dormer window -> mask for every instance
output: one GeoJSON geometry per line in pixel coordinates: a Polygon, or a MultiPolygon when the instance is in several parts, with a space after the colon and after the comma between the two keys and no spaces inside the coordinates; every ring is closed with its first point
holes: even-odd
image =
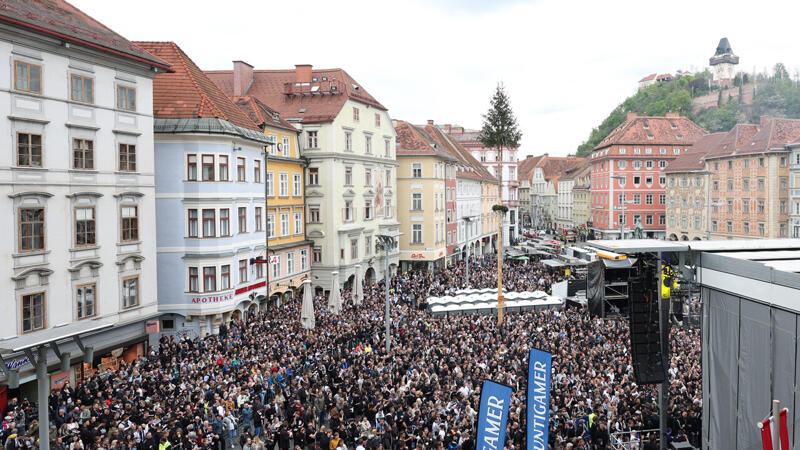
{"type": "Polygon", "coordinates": [[[683,139],[683,135],[676,135],[676,137],[678,140],[682,140],[683,139]]]}
{"type": "Polygon", "coordinates": [[[650,140],[654,140],[654,135],[647,135],[647,139],[650,140]]]}

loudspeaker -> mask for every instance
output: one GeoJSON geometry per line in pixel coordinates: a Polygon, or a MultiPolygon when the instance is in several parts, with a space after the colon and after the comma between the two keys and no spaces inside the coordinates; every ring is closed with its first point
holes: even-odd
{"type": "Polygon", "coordinates": [[[630,305],[630,337],[632,361],[634,372],[634,377],[637,384],[658,384],[665,381],[665,370],[659,321],[659,300],[660,288],[655,277],[651,275],[648,270],[639,276],[631,280],[629,293],[630,305]]]}

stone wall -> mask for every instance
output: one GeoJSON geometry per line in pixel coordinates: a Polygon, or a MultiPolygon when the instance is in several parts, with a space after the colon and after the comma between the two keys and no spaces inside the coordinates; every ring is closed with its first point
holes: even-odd
{"type": "MultiPolygon", "coordinates": [[[[695,114],[717,107],[719,102],[719,90],[715,92],[694,98],[692,101],[691,111],[695,114]]],[[[757,87],[756,83],[749,83],[742,86],[742,102],[745,104],[752,104],[757,87]]],[[[738,98],[740,93],[739,87],[732,87],[722,90],[722,104],[728,103],[729,98],[738,98]]]]}

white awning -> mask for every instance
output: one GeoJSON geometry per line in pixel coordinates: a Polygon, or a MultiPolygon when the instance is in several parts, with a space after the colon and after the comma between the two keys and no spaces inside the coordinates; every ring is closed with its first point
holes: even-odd
{"type": "Polygon", "coordinates": [[[76,322],[54,327],[28,334],[8,338],[0,341],[0,353],[15,353],[45,345],[62,340],[70,339],[74,337],[100,331],[114,326],[114,323],[100,321],[98,320],[90,320],[76,322]]]}

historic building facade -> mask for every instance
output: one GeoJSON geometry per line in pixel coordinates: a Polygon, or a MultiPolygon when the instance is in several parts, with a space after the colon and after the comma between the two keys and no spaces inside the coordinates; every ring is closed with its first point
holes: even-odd
{"type": "MultiPolygon", "coordinates": [[[[90,327],[95,323],[115,325],[111,328],[84,337],[83,343],[94,348],[94,360],[109,356],[112,350],[120,349],[119,357],[131,360],[145,352],[149,341],[144,322],[157,316],[156,230],[153,151],[152,80],[155,75],[169,69],[167,65],[67,3],[11,2],[0,9],[0,52],[8,70],[0,71],[0,135],[4,136],[4,159],[0,167],[0,206],[3,212],[0,227],[6,230],[0,265],[3,293],[0,322],[6,336],[45,334],[44,343],[59,337],[60,330],[90,327]],[[60,18],[74,17],[68,26],[60,18]]],[[[33,366],[24,354],[4,354],[5,362],[18,369],[24,396],[35,399],[35,383],[24,384],[35,378],[33,366]]],[[[71,342],[58,345],[70,364],[70,380],[75,380],[75,368],[84,362],[84,352],[71,342]]],[[[53,365],[59,360],[51,349],[42,364],[53,365]]]]}
{"type": "MultiPolygon", "coordinates": [[[[373,280],[384,277],[384,251],[376,251],[377,235],[391,235],[398,232],[396,184],[395,133],[387,109],[342,69],[314,69],[309,65],[299,65],[289,70],[254,70],[243,64],[234,64],[234,70],[209,71],[205,73],[227,94],[234,95],[237,85],[241,87],[241,95],[252,96],[279,112],[281,116],[301,130],[301,155],[308,160],[305,181],[306,219],[306,236],[313,241],[312,262],[312,284],[317,292],[330,290],[332,285],[331,273],[337,272],[342,286],[349,287],[354,279],[356,267],[360,267],[362,279],[373,280]]],[[[399,251],[396,245],[390,254],[390,272],[394,273],[399,261],[399,251]]]]}
{"type": "Polygon", "coordinates": [[[593,229],[598,237],[611,238],[630,237],[637,224],[641,224],[644,237],[663,238],[666,230],[666,176],[664,172],[673,160],[688,149],[701,137],[706,134],[704,130],[685,117],[670,113],[663,117],[641,117],[629,112],[626,121],[614,130],[596,147],[591,155],[592,175],[592,217],[593,229]]]}

